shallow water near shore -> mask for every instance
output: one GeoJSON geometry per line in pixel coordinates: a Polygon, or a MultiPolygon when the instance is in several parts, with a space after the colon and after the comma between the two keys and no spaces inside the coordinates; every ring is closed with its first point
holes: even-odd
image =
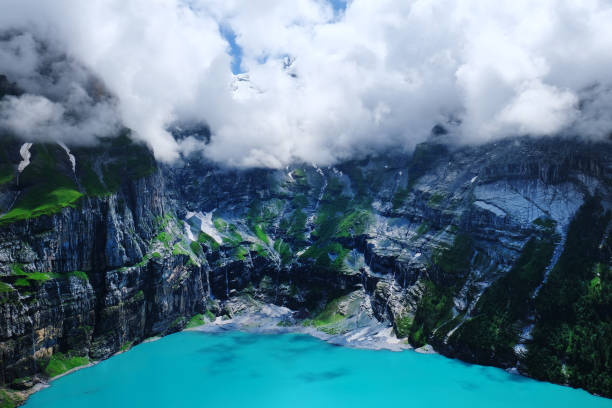
{"type": "Polygon", "coordinates": [[[408,351],[398,352],[356,349],[335,346],[303,334],[264,335],[232,331],[221,333],[183,332],[165,337],[157,341],[138,345],[129,351],[61,378],[31,397],[25,406],[30,408],[77,407],[197,407],[210,406],[233,407],[372,407],[377,405],[432,407],[612,407],[612,400],[594,396],[584,391],[537,381],[507,373],[500,369],[467,364],[438,355],[426,355],[408,351]]]}

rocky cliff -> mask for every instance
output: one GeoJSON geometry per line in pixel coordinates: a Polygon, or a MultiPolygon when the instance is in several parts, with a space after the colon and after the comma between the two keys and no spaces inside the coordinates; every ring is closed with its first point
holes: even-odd
{"type": "Polygon", "coordinates": [[[155,163],[147,148],[131,142],[126,133],[89,148],[42,144],[26,145],[7,136],[3,138],[0,155],[0,332],[0,384],[17,389],[30,387],[38,374],[51,376],[80,363],[105,358],[149,337],[166,334],[213,318],[238,314],[251,301],[284,305],[296,311],[290,324],[310,325],[339,337],[372,319],[392,327],[397,335],[417,348],[428,344],[444,354],[469,361],[516,370],[533,377],[583,388],[612,397],[612,281],[611,264],[612,144],[563,139],[511,139],[480,146],[456,147],[434,137],[411,152],[382,154],[325,168],[302,164],[281,170],[229,170],[192,156],[172,167],[155,163]]]}

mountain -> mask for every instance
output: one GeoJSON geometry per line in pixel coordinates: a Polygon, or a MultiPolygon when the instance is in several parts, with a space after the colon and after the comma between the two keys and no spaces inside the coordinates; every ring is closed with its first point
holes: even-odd
{"type": "Polygon", "coordinates": [[[408,154],[389,152],[324,168],[304,164],[282,169],[227,169],[193,156],[174,166],[157,163],[147,147],[131,141],[128,129],[89,148],[39,143],[28,145],[5,134],[0,141],[0,384],[13,389],[26,389],[41,379],[84,363],[108,357],[150,337],[178,331],[191,324],[248,312],[268,302],[295,310],[291,324],[311,325],[333,337],[373,323],[392,326],[395,333],[415,347],[430,345],[443,354],[471,362],[513,369],[531,377],[582,388],[612,398],[612,213],[612,143],[571,139],[513,138],[478,146],[453,146],[443,142],[444,134],[437,134],[408,154]]]}

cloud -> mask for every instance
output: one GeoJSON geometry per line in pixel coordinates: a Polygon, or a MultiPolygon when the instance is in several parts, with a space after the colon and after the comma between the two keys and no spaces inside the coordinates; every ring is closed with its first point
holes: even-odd
{"type": "Polygon", "coordinates": [[[58,0],[54,1],[4,0],[0,17],[0,25],[28,33],[0,43],[0,70],[18,81],[30,95],[4,100],[2,107],[26,133],[53,134],[77,106],[88,106],[68,128],[75,139],[79,130],[92,133],[104,131],[103,123],[113,123],[113,115],[153,147],[158,158],[171,161],[186,153],[200,150],[205,157],[228,165],[281,167],[296,160],[328,165],[338,160],[390,148],[408,149],[427,138],[434,124],[452,122],[452,135],[458,142],[479,143],[514,134],[541,136],[567,133],[596,138],[608,134],[612,127],[612,58],[608,43],[612,35],[612,5],[606,0],[570,0],[430,1],[353,0],[340,7],[324,0],[263,0],[255,2],[244,0],[58,0]],[[56,82],[28,73],[39,72],[42,51],[35,38],[43,39],[53,49],[64,51],[66,62],[56,69],[56,82]],[[211,131],[210,144],[192,137],[176,140],[167,129],[178,123],[206,123],[211,131]],[[87,84],[93,74],[115,98],[80,103],[90,95],[87,84]],[[37,108],[45,121],[26,118],[37,108]],[[32,95],[48,98],[46,103],[32,95]]]}

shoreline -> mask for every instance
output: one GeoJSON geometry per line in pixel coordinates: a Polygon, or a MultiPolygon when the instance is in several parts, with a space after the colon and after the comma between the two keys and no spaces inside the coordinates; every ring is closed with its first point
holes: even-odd
{"type": "MultiPolygon", "coordinates": [[[[224,319],[219,317],[202,325],[181,330],[167,335],[183,332],[220,333],[235,331],[257,334],[304,334],[336,346],[372,350],[384,350],[398,352],[409,350],[421,354],[441,354],[428,344],[417,349],[407,343],[406,339],[396,337],[391,326],[387,326],[374,320],[367,325],[355,328],[340,334],[329,334],[315,327],[298,324],[284,325],[285,319],[294,313],[289,309],[274,305],[267,305],[259,311],[242,313],[231,319],[224,319]]],[[[80,370],[95,366],[106,359],[91,362],[85,365],[73,368],[61,374],[38,383],[29,389],[13,392],[24,399],[17,406],[25,405],[29,397],[38,392],[51,386],[54,381],[80,370]]],[[[109,359],[128,351],[133,347],[142,344],[156,342],[168,335],[159,336],[160,335],[147,338],[125,350],[121,350],[108,357],[109,359]]],[[[516,375],[534,380],[536,380],[515,370],[499,368],[509,374],[516,375]]],[[[579,388],[571,387],[566,384],[559,384],[543,381],[547,383],[583,390],[579,388]]],[[[607,398],[597,394],[588,393],[603,398],[607,398]]]]}

